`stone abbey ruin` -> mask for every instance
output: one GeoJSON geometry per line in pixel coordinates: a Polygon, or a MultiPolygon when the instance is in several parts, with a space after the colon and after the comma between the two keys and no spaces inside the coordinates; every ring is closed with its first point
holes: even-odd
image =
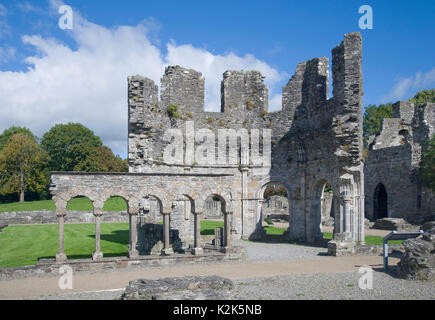
{"type": "MultiPolygon", "coordinates": [[[[170,255],[181,250],[199,254],[204,253],[200,233],[200,221],[206,211],[214,210],[213,216],[222,216],[225,222],[221,251],[225,253],[232,252],[231,239],[261,239],[265,234],[262,221],[265,188],[273,182],[285,187],[288,201],[289,227],[284,236],[290,239],[316,244],[324,242],[321,224],[325,185],[332,186],[331,201],[334,214],[334,240],[330,242],[331,255],[340,248],[364,243],[364,218],[393,217],[421,218],[432,215],[435,198],[424,190],[415,175],[423,148],[422,142],[433,133],[435,118],[434,103],[415,107],[403,102],[394,105],[394,118],[385,120],[381,134],[371,139],[368,159],[363,159],[362,120],[362,37],[358,32],[346,34],[341,44],[332,50],[332,65],[333,97],[328,98],[329,74],[328,58],[316,58],[298,64],[295,73],[282,90],[282,110],[268,113],[268,89],[263,81],[264,77],[257,71],[226,71],[221,82],[221,112],[204,112],[204,80],[200,72],[178,66],[167,67],[161,80],[160,99],[158,86],[150,79],[137,75],[128,78],[128,143],[129,173],[99,173],[53,172],[51,176],[51,189],[59,222],[59,251],[56,257],[57,262],[65,261],[63,230],[67,203],[73,197],[86,196],[93,202],[96,230],[96,244],[93,260],[99,260],[103,257],[100,248],[100,224],[104,203],[109,197],[118,196],[126,199],[130,221],[129,258],[135,258],[148,251],[160,237],[163,241],[162,255],[170,255]],[[237,133],[238,152],[229,154],[229,162],[198,163],[189,150],[197,146],[197,141],[192,140],[192,131],[206,128],[205,134],[212,140],[217,132],[237,133]],[[169,129],[183,129],[184,157],[177,163],[165,163],[164,151],[170,142],[163,138],[169,129]],[[271,132],[270,141],[270,163],[252,161],[254,149],[254,128],[263,133],[258,143],[258,158],[265,157],[269,151],[267,132],[271,132]],[[247,142],[250,147],[244,150],[242,145],[247,142]]],[[[207,149],[207,157],[219,157],[229,149],[226,144],[207,149]]]]}

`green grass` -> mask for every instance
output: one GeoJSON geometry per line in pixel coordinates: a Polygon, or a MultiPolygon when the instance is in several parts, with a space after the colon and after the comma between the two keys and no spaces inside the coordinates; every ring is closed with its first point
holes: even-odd
{"type": "Polygon", "coordinates": [[[271,235],[281,235],[288,229],[286,228],[281,228],[270,226],[265,226],[264,228],[266,232],[266,234],[271,235]]]}
{"type": "Polygon", "coordinates": [[[214,221],[204,220],[202,221],[201,222],[201,235],[214,235],[215,233],[215,228],[222,227],[224,227],[224,222],[220,221],[214,221]]]}
{"type": "MultiPolygon", "coordinates": [[[[14,226],[6,227],[0,235],[0,268],[33,265],[41,258],[54,258],[58,248],[58,224],[52,224],[50,225],[36,225],[14,226]]],[[[95,247],[95,224],[65,224],[64,228],[65,236],[64,240],[65,252],[69,258],[90,258],[95,247]]],[[[129,223],[101,223],[101,249],[105,257],[116,256],[126,256],[128,251],[127,246],[129,242],[129,223]]],[[[201,221],[201,235],[213,235],[215,227],[223,227],[223,222],[219,221],[201,221]]]]}
{"type": "MultiPolygon", "coordinates": [[[[366,235],[365,238],[366,245],[383,245],[383,237],[377,236],[370,236],[366,235]]],[[[324,232],[323,235],[325,239],[329,239],[332,240],[332,233],[326,232],[324,232]]],[[[387,242],[390,244],[400,244],[404,241],[402,240],[391,240],[387,242]]]]}
{"type": "MultiPolygon", "coordinates": [[[[54,258],[58,247],[58,224],[50,225],[34,225],[12,226],[6,227],[0,235],[0,268],[33,265],[41,258],[54,258]]],[[[90,258],[95,247],[95,225],[91,223],[89,224],[65,224],[65,252],[69,258],[90,258]]],[[[127,246],[129,242],[129,223],[101,223],[101,249],[105,257],[116,256],[127,256],[127,246]]],[[[213,235],[215,228],[224,226],[223,221],[211,221],[203,220],[201,223],[201,235],[213,235]]],[[[265,228],[268,235],[281,235],[287,229],[268,226],[265,228]]],[[[382,238],[374,236],[366,236],[366,243],[370,245],[382,245],[382,238]]],[[[328,239],[332,239],[332,233],[324,233],[324,237],[328,239]]],[[[401,241],[390,241],[389,244],[396,244],[401,243],[401,241]]]]}
{"type": "MultiPolygon", "coordinates": [[[[48,210],[55,211],[55,206],[53,200],[41,200],[39,201],[27,201],[22,203],[18,202],[10,203],[0,203],[0,212],[12,212],[29,211],[48,210]]],[[[87,198],[82,197],[80,198],[74,198],[70,200],[67,206],[67,210],[84,211],[93,211],[92,202],[87,198]]],[[[127,211],[127,205],[125,200],[119,197],[113,197],[108,199],[105,203],[104,207],[104,211],[127,211]]]]}
{"type": "MultiPolygon", "coordinates": [[[[57,252],[58,242],[58,225],[29,225],[25,226],[12,226],[6,227],[0,235],[0,267],[11,267],[35,264],[39,258],[53,258],[57,252]]],[[[90,258],[95,247],[95,224],[65,224],[65,251],[69,258],[90,258]]],[[[123,256],[127,255],[127,245],[129,241],[129,223],[103,223],[101,226],[101,248],[105,256],[123,256]]]]}

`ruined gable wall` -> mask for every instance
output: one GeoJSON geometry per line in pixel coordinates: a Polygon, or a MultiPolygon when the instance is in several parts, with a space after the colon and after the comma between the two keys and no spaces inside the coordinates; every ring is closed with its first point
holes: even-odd
{"type": "MultiPolygon", "coordinates": [[[[361,184],[362,102],[361,37],[358,32],[345,35],[344,40],[333,52],[334,98],[327,99],[329,73],[327,58],[317,58],[298,64],[294,75],[283,89],[283,107],[280,111],[268,113],[268,88],[264,85],[263,76],[257,71],[228,71],[224,73],[221,88],[221,112],[203,112],[204,92],[204,80],[199,72],[177,66],[167,68],[162,78],[161,99],[157,100],[158,88],[151,80],[137,76],[129,78],[129,172],[165,172],[182,173],[187,171],[192,173],[221,172],[232,173],[241,187],[234,190],[235,197],[253,199],[238,207],[250,219],[242,222],[242,212],[236,213],[237,224],[254,227],[258,220],[258,199],[261,186],[268,181],[282,182],[289,190],[291,211],[300,213],[295,219],[295,225],[306,227],[312,222],[304,220],[311,210],[309,202],[314,192],[314,186],[320,180],[327,180],[334,186],[335,196],[361,194],[362,186],[352,187],[353,184],[361,184]],[[162,163],[164,143],[161,138],[164,131],[170,128],[184,128],[185,121],[194,121],[195,128],[207,128],[215,132],[219,129],[272,129],[272,167],[264,169],[250,167],[245,183],[239,165],[210,167],[193,165],[169,166],[162,163]],[[169,117],[167,110],[172,103],[178,106],[178,117],[169,117]],[[249,185],[248,190],[242,190],[245,184],[249,185]]],[[[357,234],[353,225],[353,238],[357,234]]],[[[306,234],[302,227],[301,235],[306,234]]],[[[355,226],[359,218],[353,221],[355,226]]]]}
{"type": "Polygon", "coordinates": [[[431,103],[414,106],[413,102],[400,101],[392,105],[392,118],[383,120],[381,132],[376,136],[372,138],[372,142],[369,146],[368,155],[365,164],[365,182],[367,191],[366,198],[366,217],[374,219],[374,191],[378,183],[382,183],[386,188],[388,199],[388,216],[405,218],[412,222],[419,223],[432,214],[435,203],[433,195],[422,187],[418,172],[421,162],[422,154],[426,147],[425,141],[429,139],[434,132],[435,118],[435,104],[431,103]]]}

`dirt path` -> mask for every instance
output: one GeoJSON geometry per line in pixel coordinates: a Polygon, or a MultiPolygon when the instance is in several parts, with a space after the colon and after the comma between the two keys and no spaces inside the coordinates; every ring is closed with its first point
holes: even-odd
{"type": "MultiPolygon", "coordinates": [[[[125,288],[130,280],[141,278],[148,278],[175,277],[189,275],[217,275],[229,278],[233,280],[246,279],[259,277],[295,274],[344,272],[358,272],[358,268],[362,265],[368,265],[374,268],[382,268],[382,256],[332,257],[326,256],[313,258],[285,261],[269,261],[200,265],[189,266],[183,265],[170,267],[111,272],[92,274],[76,274],[73,278],[73,290],[61,290],[58,285],[59,278],[36,278],[17,280],[0,281],[0,299],[10,299],[55,294],[62,294],[75,292],[94,291],[125,288]]],[[[390,265],[398,263],[398,258],[390,258],[390,265]]]]}

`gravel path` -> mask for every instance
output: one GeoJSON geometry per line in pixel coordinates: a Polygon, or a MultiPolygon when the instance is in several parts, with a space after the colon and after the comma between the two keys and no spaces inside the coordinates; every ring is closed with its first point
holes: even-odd
{"type": "MultiPolygon", "coordinates": [[[[339,273],[302,274],[239,280],[234,281],[235,287],[233,291],[235,300],[387,300],[435,300],[435,283],[400,279],[396,278],[390,274],[379,272],[373,272],[373,288],[364,290],[359,288],[358,282],[361,275],[355,272],[339,273]]],[[[46,300],[118,300],[121,296],[124,290],[105,290],[107,291],[87,292],[41,296],[33,299],[46,300]]]]}
{"type": "Polygon", "coordinates": [[[252,279],[235,281],[235,299],[260,300],[353,300],[394,300],[398,299],[403,300],[413,299],[422,300],[435,300],[435,282],[430,282],[416,281],[400,279],[393,277],[392,275],[381,272],[373,272],[373,288],[364,290],[359,288],[358,282],[362,274],[354,272],[340,273],[303,274],[295,275],[285,275],[274,277],[258,279],[252,279]]]}
{"type": "Polygon", "coordinates": [[[324,255],[327,253],[327,248],[300,245],[283,243],[263,243],[239,240],[234,242],[234,245],[241,246],[247,250],[248,256],[248,261],[267,261],[290,260],[312,258],[324,255]]]}

